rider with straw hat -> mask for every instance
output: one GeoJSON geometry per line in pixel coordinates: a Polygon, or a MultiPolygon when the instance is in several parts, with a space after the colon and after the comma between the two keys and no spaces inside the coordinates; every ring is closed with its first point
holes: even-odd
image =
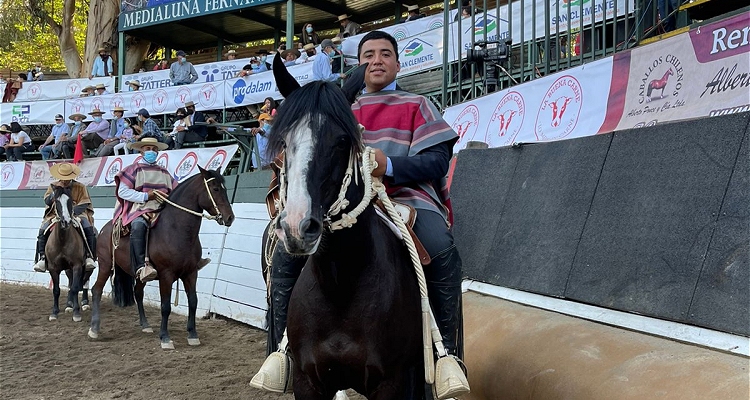
{"type": "Polygon", "coordinates": [[[38,272],[46,272],[45,248],[47,241],[47,229],[52,223],[56,216],[54,201],[53,186],[70,187],[73,204],[73,215],[79,217],[84,232],[87,246],[86,251],[85,270],[90,271],[96,268],[96,236],[93,225],[93,218],[94,210],[86,186],[74,179],[80,175],[80,168],[74,164],[64,162],[53,165],[49,169],[50,173],[57,181],[51,183],[44,196],[45,208],[43,220],[39,232],[36,251],[37,255],[37,261],[33,268],[38,272]]]}

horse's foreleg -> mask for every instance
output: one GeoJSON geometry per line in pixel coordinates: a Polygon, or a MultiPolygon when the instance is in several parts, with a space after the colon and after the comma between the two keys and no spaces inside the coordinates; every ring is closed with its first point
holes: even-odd
{"type": "Polygon", "coordinates": [[[139,320],[143,333],[153,333],[153,330],[148,323],[143,304],[144,293],[145,283],[139,282],[141,281],[137,279],[135,287],[135,296],[139,314],[139,320]]]}
{"type": "Polygon", "coordinates": [[[200,341],[196,329],[197,292],[196,290],[197,276],[197,270],[186,277],[182,278],[184,288],[188,301],[188,310],[189,312],[187,324],[188,340],[188,344],[193,346],[200,345],[200,341]]]}
{"type": "Polygon", "coordinates": [[[52,279],[53,285],[53,306],[52,311],[49,317],[49,321],[56,321],[59,313],[59,297],[60,293],[59,278],[59,272],[50,270],[50,275],[52,279]]]}
{"type": "Polygon", "coordinates": [[[302,370],[294,362],[293,367],[292,382],[294,397],[297,398],[311,400],[332,400],[336,397],[337,390],[325,390],[322,386],[318,384],[317,379],[315,385],[307,376],[303,374],[302,370]]]}
{"type": "Polygon", "coordinates": [[[171,310],[170,298],[171,296],[171,286],[174,280],[171,276],[166,276],[160,275],[159,278],[160,298],[161,304],[161,318],[162,316],[160,334],[161,348],[167,350],[174,350],[174,345],[168,333],[168,321],[171,310]]]}
{"type": "Polygon", "coordinates": [[[104,288],[109,278],[112,266],[105,263],[103,259],[100,262],[97,279],[92,290],[92,304],[91,325],[88,334],[89,337],[93,339],[97,339],[100,331],[100,315],[99,315],[101,299],[104,288]]]}
{"type": "Polygon", "coordinates": [[[89,288],[89,279],[90,281],[91,272],[88,272],[82,289],[82,296],[81,307],[82,311],[86,311],[90,309],[88,294],[89,288]]]}
{"type": "Polygon", "coordinates": [[[66,274],[69,282],[69,292],[68,294],[69,304],[72,308],[74,322],[81,322],[82,318],[78,296],[79,291],[82,285],[82,267],[71,270],[66,270],[66,274]]]}

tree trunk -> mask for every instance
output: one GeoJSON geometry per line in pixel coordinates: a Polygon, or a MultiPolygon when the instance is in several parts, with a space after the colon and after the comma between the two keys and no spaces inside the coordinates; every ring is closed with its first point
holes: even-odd
{"type": "MultiPolygon", "coordinates": [[[[109,51],[113,59],[113,74],[117,75],[117,64],[121,61],[117,59],[117,49],[123,43],[118,43],[118,32],[117,27],[121,4],[119,0],[95,0],[90,3],[85,54],[86,58],[85,67],[86,74],[90,74],[93,62],[98,55],[98,48],[103,47],[109,51]]],[[[125,63],[124,73],[129,74],[137,71],[150,45],[149,41],[141,40],[132,37],[128,37],[125,44],[125,63]]]]}
{"type": "Polygon", "coordinates": [[[66,67],[68,74],[71,78],[77,78],[81,76],[82,61],[79,55],[73,33],[73,16],[75,12],[75,0],[65,0],[63,6],[63,17],[61,23],[57,23],[47,12],[42,9],[42,3],[37,0],[30,0],[26,5],[29,12],[40,21],[49,25],[53,32],[58,38],[62,58],[66,67]]]}
{"type": "Polygon", "coordinates": [[[145,58],[150,46],[150,41],[145,40],[129,36],[126,37],[126,50],[124,74],[136,73],[142,65],[144,58],[145,58]]]}

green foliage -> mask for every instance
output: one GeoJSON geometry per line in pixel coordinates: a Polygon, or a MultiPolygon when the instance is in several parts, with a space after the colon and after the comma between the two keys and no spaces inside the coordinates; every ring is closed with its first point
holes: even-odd
{"type": "MultiPolygon", "coordinates": [[[[0,26],[0,70],[5,71],[9,69],[15,71],[27,70],[36,62],[42,62],[44,71],[65,71],[57,36],[50,25],[43,23],[29,13],[27,8],[30,0],[0,0],[0,18],[3,22],[0,26]]],[[[79,53],[83,54],[86,36],[89,4],[82,0],[76,0],[76,9],[73,21],[73,31],[79,53]]],[[[40,0],[39,5],[59,24],[62,18],[63,0],[40,0]]]]}

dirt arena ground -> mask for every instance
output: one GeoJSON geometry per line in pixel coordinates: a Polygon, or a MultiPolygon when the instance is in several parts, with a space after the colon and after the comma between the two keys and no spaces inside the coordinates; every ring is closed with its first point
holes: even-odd
{"type": "MultiPolygon", "coordinates": [[[[102,302],[102,334],[99,340],[90,340],[87,335],[91,312],[84,312],[83,322],[72,322],[72,315],[61,312],[56,322],[47,321],[52,305],[52,292],[44,288],[1,283],[0,288],[0,398],[9,399],[257,399],[289,400],[294,396],[268,393],[249,387],[248,383],[265,358],[265,332],[236,322],[222,319],[197,320],[197,328],[202,344],[196,347],[188,346],[186,338],[186,317],[173,314],[170,319],[170,331],[176,350],[164,351],[159,348],[158,331],[161,313],[155,308],[147,308],[146,312],[155,333],[145,334],[140,331],[136,307],[116,308],[106,296],[102,302]]],[[[60,303],[64,304],[66,291],[62,290],[60,303]]]]}

